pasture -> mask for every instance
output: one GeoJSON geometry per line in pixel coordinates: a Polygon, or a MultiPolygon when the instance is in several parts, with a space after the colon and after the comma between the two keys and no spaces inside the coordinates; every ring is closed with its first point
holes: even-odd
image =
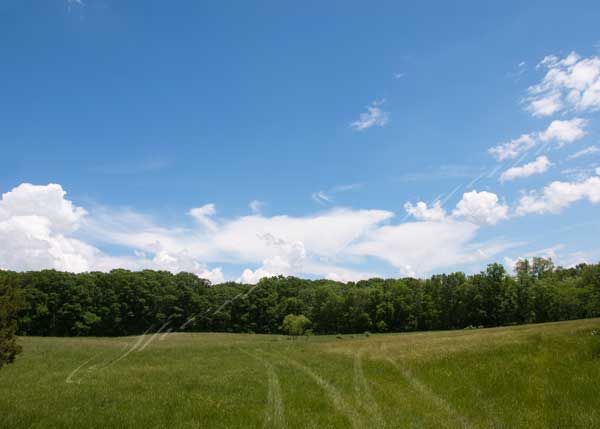
{"type": "Polygon", "coordinates": [[[575,321],[486,329],[416,333],[303,337],[295,339],[272,335],[205,333],[177,333],[116,338],[60,338],[20,337],[23,352],[14,363],[0,369],[0,426],[4,428],[46,427],[241,428],[548,428],[600,428],[600,318],[575,321]]]}

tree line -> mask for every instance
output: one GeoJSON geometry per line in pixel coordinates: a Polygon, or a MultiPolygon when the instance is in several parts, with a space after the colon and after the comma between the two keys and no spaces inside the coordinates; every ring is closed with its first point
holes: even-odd
{"type": "Polygon", "coordinates": [[[145,270],[137,272],[119,269],[108,272],[71,273],[48,270],[29,272],[0,271],[0,295],[18,297],[21,301],[13,328],[20,335],[53,336],[118,336],[160,331],[189,331],[282,333],[286,326],[301,325],[318,334],[370,332],[393,332],[487,327],[574,319],[600,316],[600,264],[582,264],[572,268],[555,267],[550,259],[536,258],[517,262],[514,275],[509,275],[501,264],[492,264],[480,273],[469,275],[459,272],[437,275],[424,279],[386,279],[376,278],[356,282],[342,283],[330,280],[310,280],[282,276],[262,279],[256,286],[232,282],[215,285],[192,274],[145,270]],[[288,315],[305,316],[299,319],[284,320],[288,315]]]}

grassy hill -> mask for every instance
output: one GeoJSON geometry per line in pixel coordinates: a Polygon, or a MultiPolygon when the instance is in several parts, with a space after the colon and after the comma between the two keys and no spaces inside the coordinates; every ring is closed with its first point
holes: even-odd
{"type": "Polygon", "coordinates": [[[291,340],[282,336],[232,334],[174,334],[116,338],[20,338],[24,350],[15,363],[0,370],[0,426],[8,428],[33,427],[196,427],[216,428],[278,427],[333,427],[376,428],[419,427],[485,428],[489,427],[584,428],[600,427],[600,318],[576,321],[488,329],[399,334],[310,337],[291,340]]]}

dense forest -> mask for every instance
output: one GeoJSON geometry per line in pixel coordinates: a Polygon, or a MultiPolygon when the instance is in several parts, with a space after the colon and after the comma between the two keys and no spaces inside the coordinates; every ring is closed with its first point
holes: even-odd
{"type": "Polygon", "coordinates": [[[291,277],[264,278],[256,285],[245,285],[232,282],[216,285],[189,273],[174,274],[162,271],[145,271],[135,272],[119,269],[107,273],[95,272],[77,274],[47,270],[21,273],[0,270],[0,289],[21,297],[23,303],[17,317],[16,331],[20,335],[63,336],[118,336],[160,331],[199,331],[281,333],[286,315],[304,315],[303,321],[314,333],[323,334],[372,332],[390,332],[496,326],[572,319],[600,316],[600,264],[590,265],[582,264],[572,268],[555,267],[551,260],[535,258],[531,261],[522,260],[517,264],[514,275],[509,275],[501,264],[491,264],[481,273],[469,275],[460,272],[433,276],[427,279],[374,279],[347,283],[324,280],[308,280],[291,277]]]}

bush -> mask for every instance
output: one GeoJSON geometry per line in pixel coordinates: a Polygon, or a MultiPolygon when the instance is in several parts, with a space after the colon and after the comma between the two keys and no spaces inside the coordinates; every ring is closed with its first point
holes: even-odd
{"type": "Polygon", "coordinates": [[[299,336],[304,335],[308,328],[310,327],[311,323],[310,319],[303,315],[288,314],[283,320],[282,329],[285,333],[291,336],[299,336]]]}

